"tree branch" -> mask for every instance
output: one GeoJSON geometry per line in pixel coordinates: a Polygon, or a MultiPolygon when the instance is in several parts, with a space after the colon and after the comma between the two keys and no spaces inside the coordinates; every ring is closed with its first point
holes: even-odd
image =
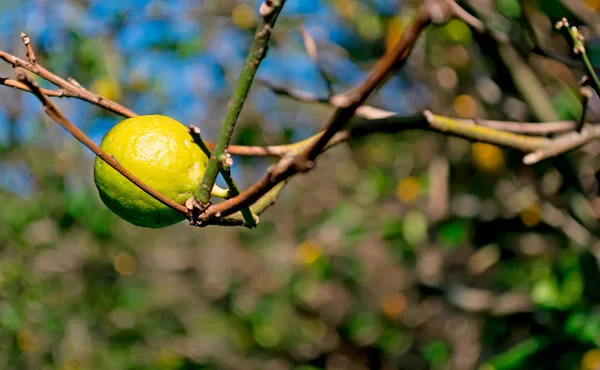
{"type": "Polygon", "coordinates": [[[554,157],[580,147],[592,140],[600,137],[600,127],[596,125],[592,126],[587,124],[580,132],[571,132],[552,140],[552,145],[547,145],[527,155],[523,158],[523,162],[529,165],[534,164],[544,159],[554,157]]]}
{"type": "Polygon", "coordinates": [[[405,61],[419,36],[431,22],[432,13],[438,15],[441,3],[435,0],[428,0],[422,5],[413,21],[391,52],[383,56],[358,88],[345,94],[346,99],[330,118],[325,131],[312,142],[299,154],[286,156],[276,165],[269,168],[267,175],[261,180],[238,196],[208,208],[201,216],[199,221],[212,218],[217,214],[226,216],[254,203],[278,184],[286,180],[296,173],[306,171],[313,167],[314,161],[337,132],[341,130],[353,116],[357,109],[384,80],[393,68],[397,67],[405,61]]]}
{"type": "Polygon", "coordinates": [[[18,81],[25,84],[29,89],[40,101],[46,114],[49,116],[66,130],[74,137],[117,171],[138,187],[157,200],[173,209],[186,215],[189,213],[185,207],[167,198],[146,184],[118,163],[116,158],[108,154],[101,149],[78,128],[67,119],[62,113],[44,94],[37,84],[37,83],[30,79],[22,69],[17,69],[16,72],[18,81]]]}
{"type": "Polygon", "coordinates": [[[385,79],[394,68],[399,68],[405,61],[421,33],[431,23],[430,8],[441,4],[433,1],[428,1],[420,9],[412,24],[406,29],[401,38],[392,51],[384,55],[373,68],[367,78],[355,89],[345,94],[344,100],[329,119],[324,133],[302,153],[295,158],[293,164],[295,171],[304,172],[310,169],[314,166],[314,161],[333,136],[345,126],[354,115],[358,107],[363,104],[370,95],[385,79]]]}
{"type": "MultiPolygon", "coordinates": [[[[134,112],[116,103],[88,91],[73,79],[64,80],[38,65],[27,35],[22,36],[27,52],[27,61],[0,51],[0,57],[14,67],[19,67],[36,74],[58,86],[57,90],[42,89],[21,70],[17,69],[18,80],[0,78],[0,84],[32,93],[40,100],[47,114],[97,155],[147,193],[172,208],[189,216],[195,210],[197,218],[191,222],[198,226],[213,225],[254,227],[257,223],[252,214],[259,215],[274,203],[285,185],[293,175],[310,170],[318,156],[338,144],[354,138],[376,133],[393,133],[408,130],[426,130],[529,152],[523,161],[528,164],[574,149],[600,136],[600,126],[587,123],[579,133],[574,131],[553,139],[532,136],[578,129],[578,121],[562,121],[539,123],[458,119],[437,115],[427,111],[408,117],[401,117],[397,113],[362,104],[383,83],[390,73],[404,63],[422,31],[432,22],[440,22],[452,15],[466,19],[473,28],[480,29],[484,25],[450,0],[426,0],[394,49],[380,59],[364,81],[358,87],[344,94],[333,95],[328,81],[328,97],[319,97],[302,91],[286,88],[267,81],[258,81],[277,93],[303,102],[328,104],[335,109],[323,131],[300,142],[266,147],[229,145],[234,128],[259,65],[266,53],[271,30],[285,0],[274,1],[266,0],[261,7],[262,19],[255,34],[255,38],[234,93],[218,139],[215,144],[204,142],[199,134],[195,136],[195,127],[191,127],[192,136],[210,158],[209,167],[196,194],[201,203],[182,206],[166,198],[146,185],[120,165],[116,159],[101,150],[63,115],[47,97],[72,97],[84,100],[126,117],[137,116],[134,112]],[[230,154],[279,157],[280,161],[269,169],[266,176],[241,194],[232,179],[229,170],[231,163],[230,154]],[[220,171],[230,187],[232,198],[211,206],[204,195],[212,186],[220,171]],[[344,129],[355,115],[357,117],[349,128],[344,129]]],[[[303,40],[312,59],[316,62],[316,51],[309,35],[303,33],[303,40]]],[[[583,41],[577,35],[573,41],[583,41]]]]}
{"type": "Polygon", "coordinates": [[[88,101],[114,113],[127,117],[132,117],[137,115],[132,111],[125,107],[113,101],[104,98],[81,87],[81,85],[76,85],[54,74],[46,69],[38,63],[34,64],[29,61],[17,57],[0,50],[0,58],[14,67],[20,67],[39,76],[60,88],[60,95],[49,94],[51,96],[70,97],[88,101]]]}
{"type": "Polygon", "coordinates": [[[276,1],[266,0],[262,4],[260,9],[261,19],[255,33],[253,42],[237,83],[237,85],[228,106],[228,110],[224,120],[216,143],[213,151],[213,155],[209,158],[209,163],[203,178],[196,191],[196,197],[204,209],[209,206],[210,190],[214,184],[218,173],[221,168],[228,168],[226,147],[228,147],[236,124],[258,68],[266,55],[272,30],[285,1],[285,0],[276,1]]]}

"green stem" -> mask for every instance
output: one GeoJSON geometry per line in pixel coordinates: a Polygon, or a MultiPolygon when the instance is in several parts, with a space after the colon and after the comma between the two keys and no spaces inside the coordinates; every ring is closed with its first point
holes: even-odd
{"type": "Polygon", "coordinates": [[[237,121],[259,66],[266,55],[269,41],[274,24],[286,0],[280,0],[278,1],[265,1],[261,7],[261,19],[255,33],[253,42],[247,58],[245,62],[236,87],[232,97],[229,103],[228,110],[222,125],[220,133],[216,142],[213,154],[209,159],[209,164],[202,180],[196,191],[196,197],[201,204],[207,205],[210,198],[210,193],[220,169],[228,167],[226,149],[229,144],[237,121]]]}
{"type": "Polygon", "coordinates": [[[588,76],[592,81],[592,86],[599,96],[600,94],[600,81],[587,54],[585,46],[585,40],[584,38],[576,27],[571,27],[568,22],[566,18],[564,18],[557,23],[557,29],[564,29],[570,37],[573,44],[574,54],[580,54],[586,70],[588,76]]]}
{"type": "Polygon", "coordinates": [[[471,140],[494,144],[527,152],[540,149],[551,143],[549,139],[538,137],[534,137],[507,132],[473,124],[466,120],[460,120],[448,117],[433,114],[427,111],[425,114],[429,127],[436,131],[453,135],[471,140]]]}
{"type": "MultiPolygon", "coordinates": [[[[232,197],[238,196],[240,194],[240,190],[231,175],[229,167],[221,169],[221,173],[223,177],[229,188],[229,196],[232,197]]],[[[245,207],[240,210],[243,217],[245,223],[247,227],[251,228],[256,227],[257,221],[254,216],[251,209],[249,207],[245,207]]]]}
{"type": "MultiPolygon", "coordinates": [[[[223,177],[229,188],[229,190],[219,194],[219,190],[223,190],[213,184],[212,188],[211,195],[219,196],[223,198],[230,198],[240,194],[240,190],[236,183],[231,175],[230,166],[219,168],[219,171],[223,177]]],[[[190,133],[194,141],[208,158],[211,158],[213,155],[211,151],[207,146],[201,136],[200,129],[193,125],[190,125],[190,133]]],[[[246,227],[252,228],[256,226],[257,224],[256,220],[249,207],[246,207],[240,210],[246,227]]]]}
{"type": "Polygon", "coordinates": [[[598,77],[586,52],[584,51],[582,54],[582,59],[586,68],[587,73],[590,77],[593,82],[593,87],[597,94],[600,95],[600,80],[598,77]]]}

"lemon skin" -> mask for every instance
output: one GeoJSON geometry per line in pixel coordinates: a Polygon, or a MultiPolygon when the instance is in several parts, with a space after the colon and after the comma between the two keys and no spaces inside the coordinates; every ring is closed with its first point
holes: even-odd
{"type": "MultiPolygon", "coordinates": [[[[186,200],[192,197],[205,172],[209,160],[196,144],[184,125],[169,117],[158,115],[148,115],[130,118],[119,122],[103,137],[100,148],[114,157],[120,164],[145,183],[176,203],[184,204],[186,200]]],[[[170,208],[146,193],[131,182],[99,157],[96,157],[94,167],[94,180],[101,199],[110,210],[123,219],[137,226],[153,228],[159,228],[172,225],[185,219],[184,215],[170,208]]]]}

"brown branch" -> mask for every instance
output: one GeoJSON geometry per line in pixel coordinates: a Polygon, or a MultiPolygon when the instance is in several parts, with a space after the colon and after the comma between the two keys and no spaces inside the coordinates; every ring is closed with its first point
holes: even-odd
{"type": "Polygon", "coordinates": [[[29,62],[35,65],[36,63],[36,59],[35,54],[31,45],[31,41],[28,35],[27,34],[22,32],[20,35],[24,44],[26,48],[26,57],[29,62]]]}
{"type": "Polygon", "coordinates": [[[49,116],[66,130],[74,137],[88,148],[117,171],[138,187],[157,200],[175,210],[187,215],[188,211],[185,207],[167,198],[146,184],[122,166],[113,156],[108,154],[101,149],[78,128],[65,117],[62,113],[44,94],[37,84],[37,83],[30,79],[22,69],[16,69],[17,79],[28,87],[31,92],[39,99],[45,112],[49,116]]]}
{"type": "MultiPolygon", "coordinates": [[[[58,97],[73,98],[85,101],[122,116],[129,118],[138,116],[138,114],[114,101],[93,93],[88,90],[73,78],[71,77],[65,80],[45,68],[39,64],[33,64],[28,60],[24,60],[15,56],[0,50],[0,58],[14,67],[21,67],[53,83],[59,88],[55,90],[40,88],[40,90],[45,96],[52,97],[58,97]]],[[[284,155],[289,151],[289,147],[278,145],[266,147],[254,146],[228,145],[227,150],[231,155],[246,156],[271,156],[280,157],[284,155]]],[[[31,89],[22,82],[8,78],[0,77],[0,84],[9,87],[32,93],[31,89]]],[[[205,142],[209,149],[213,150],[215,144],[207,141],[205,142]]],[[[31,40],[27,37],[28,42],[27,44],[31,49],[31,40]]],[[[33,51],[27,55],[33,55],[33,51]]]]}
{"type": "Polygon", "coordinates": [[[467,24],[476,30],[480,33],[484,33],[486,31],[486,27],[484,23],[480,20],[468,12],[463,8],[454,0],[447,0],[448,4],[449,4],[454,16],[460,19],[467,24]]]}
{"type": "MultiPolygon", "coordinates": [[[[4,85],[10,87],[20,90],[32,93],[28,86],[24,84],[19,81],[8,78],[0,77],[0,85],[4,85]]],[[[41,88],[40,89],[46,96],[59,97],[64,97],[65,95],[64,90],[52,90],[41,88]]]]}
{"type": "Polygon", "coordinates": [[[600,137],[600,126],[594,125],[586,125],[581,132],[571,132],[552,140],[552,145],[545,146],[527,155],[523,158],[523,162],[529,165],[534,164],[544,159],[554,157],[580,147],[591,141],[600,137]]]}
{"type": "Polygon", "coordinates": [[[562,121],[535,123],[529,123],[509,121],[500,121],[476,119],[475,122],[479,125],[504,131],[516,133],[520,133],[534,135],[544,135],[574,130],[577,126],[577,122],[568,120],[562,121]]]}
{"type": "Polygon", "coordinates": [[[295,158],[293,162],[294,171],[304,172],[314,167],[314,161],[333,136],[344,127],[353,116],[358,107],[363,104],[373,91],[383,82],[393,69],[400,67],[406,60],[418,38],[424,29],[431,23],[430,7],[440,5],[434,1],[428,1],[422,6],[411,25],[406,29],[401,38],[391,52],[387,53],[379,60],[365,80],[355,89],[345,94],[345,99],[330,118],[326,126],[325,132],[309,147],[302,153],[295,158]]]}
{"type": "MultiPolygon", "coordinates": [[[[0,50],[0,58],[8,63],[15,68],[20,67],[39,76],[55,85],[61,89],[61,95],[48,95],[53,96],[69,97],[84,100],[117,114],[127,117],[138,116],[133,111],[113,101],[96,94],[84,88],[80,85],[66,80],[49,71],[39,64],[31,62],[30,60],[25,60],[0,50]]],[[[33,55],[33,51],[29,52],[29,49],[32,49],[30,39],[25,35],[26,39],[30,41],[26,45],[28,50],[27,54],[29,59],[33,55]]]]}

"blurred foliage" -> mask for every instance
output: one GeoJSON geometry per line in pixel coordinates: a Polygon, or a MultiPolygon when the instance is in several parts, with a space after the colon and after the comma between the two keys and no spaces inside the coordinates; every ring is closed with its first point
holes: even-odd
{"type": "MultiPolygon", "coordinates": [[[[266,369],[271,370],[368,369],[597,369],[600,363],[599,249],[598,142],[562,158],[527,167],[521,164],[521,155],[494,146],[419,132],[361,138],[328,153],[311,174],[294,179],[255,230],[192,228],[184,224],[161,230],[141,230],[118,219],[103,206],[92,183],[92,155],[46,119],[34,97],[3,87],[0,92],[0,369],[108,369],[115,370],[266,369]]],[[[72,76],[91,90],[120,101],[140,113],[158,113],[201,126],[207,138],[214,138],[257,21],[258,1],[67,0],[62,2],[5,0],[0,3],[0,48],[22,56],[19,32],[25,31],[32,37],[39,61],[62,77],[72,76]]],[[[577,118],[581,109],[576,91],[581,72],[532,53],[530,29],[558,55],[569,58],[569,46],[551,26],[564,15],[589,35],[590,56],[600,65],[600,44],[593,40],[598,27],[568,9],[577,0],[463,1],[466,9],[515,42],[513,60],[501,51],[503,46],[457,19],[427,32],[404,67],[369,102],[407,115],[427,107],[443,115],[513,120],[535,120],[545,116],[577,118]],[[527,71],[525,82],[514,79],[515,59],[527,71]]],[[[373,62],[398,39],[420,2],[404,0],[288,0],[260,75],[275,82],[322,95],[327,92],[318,70],[305,53],[296,28],[302,24],[318,43],[321,67],[331,76],[337,93],[359,82],[373,62]]],[[[271,144],[302,139],[319,129],[327,117],[327,108],[290,101],[256,85],[245,108],[235,142],[246,144],[271,144]]],[[[120,118],[91,105],[73,100],[56,100],[67,115],[97,142],[120,118]]],[[[235,176],[247,186],[269,165],[265,159],[236,159],[235,176]]],[[[587,0],[580,4],[597,20],[600,2],[587,0]]],[[[13,73],[7,65],[0,65],[2,77],[13,73]]],[[[591,117],[600,110],[593,101],[591,117]]]]}

